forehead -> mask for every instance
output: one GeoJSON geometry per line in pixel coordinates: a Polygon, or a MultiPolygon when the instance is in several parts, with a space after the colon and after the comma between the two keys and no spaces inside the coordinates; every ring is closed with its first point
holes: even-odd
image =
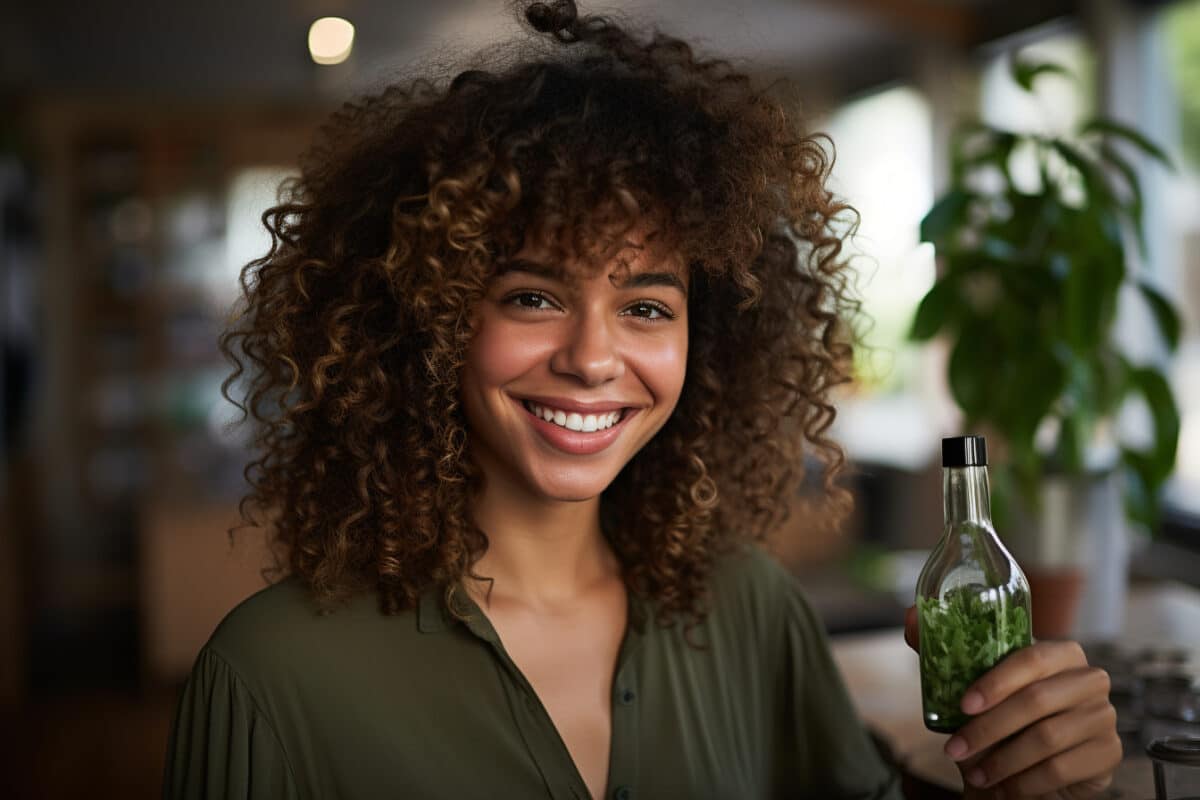
{"type": "Polygon", "coordinates": [[[626,236],[623,242],[603,252],[597,251],[582,257],[567,251],[563,247],[539,242],[526,242],[513,256],[498,261],[494,275],[498,276],[517,271],[536,274],[571,284],[605,274],[614,285],[646,283],[638,280],[639,276],[657,276],[659,284],[670,276],[681,289],[686,290],[689,271],[682,255],[664,243],[649,240],[636,234],[626,236]]]}

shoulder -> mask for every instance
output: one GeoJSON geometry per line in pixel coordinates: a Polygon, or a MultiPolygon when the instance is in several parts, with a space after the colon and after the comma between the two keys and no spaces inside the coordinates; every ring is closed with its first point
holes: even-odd
{"type": "Polygon", "coordinates": [[[777,639],[782,628],[819,628],[820,624],[812,610],[797,579],[772,555],[758,545],[746,544],[718,558],[714,566],[710,587],[711,612],[716,618],[736,621],[739,625],[753,629],[769,641],[777,639]]]}
{"type": "Polygon", "coordinates": [[[777,607],[780,601],[791,595],[799,593],[799,586],[794,576],[772,555],[757,544],[744,544],[718,557],[713,568],[711,585],[714,608],[719,604],[747,604],[754,607],[777,607]]]}
{"type": "Polygon", "coordinates": [[[302,583],[294,577],[288,577],[257,592],[241,602],[226,615],[214,631],[207,646],[227,660],[255,650],[275,646],[286,640],[294,640],[319,622],[319,609],[302,583]]]}
{"type": "Polygon", "coordinates": [[[206,647],[249,683],[276,678],[293,671],[301,664],[311,668],[329,660],[333,654],[350,654],[372,639],[382,626],[389,626],[391,635],[406,628],[413,615],[405,614],[390,617],[381,613],[373,593],[361,593],[330,612],[323,612],[304,583],[295,577],[289,577],[252,595],[229,612],[213,633],[206,647]]]}

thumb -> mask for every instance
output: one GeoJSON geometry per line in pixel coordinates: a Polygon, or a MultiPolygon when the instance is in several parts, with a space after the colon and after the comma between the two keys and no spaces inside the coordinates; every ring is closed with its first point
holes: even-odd
{"type": "Polygon", "coordinates": [[[919,652],[919,643],[918,618],[915,606],[909,606],[905,613],[904,630],[905,639],[906,643],[915,651],[919,652]]]}

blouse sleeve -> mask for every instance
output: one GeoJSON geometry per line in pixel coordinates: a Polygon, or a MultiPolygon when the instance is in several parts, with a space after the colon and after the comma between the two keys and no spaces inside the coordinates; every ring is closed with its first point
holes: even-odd
{"type": "Polygon", "coordinates": [[[823,796],[861,800],[902,800],[900,778],[885,762],[867,733],[853,706],[830,650],[823,626],[807,602],[796,580],[788,576],[783,668],[787,714],[792,718],[788,727],[792,740],[783,755],[786,786],[825,787],[823,796]]]}
{"type": "Polygon", "coordinates": [[[224,659],[207,647],[200,654],[181,696],[174,726],[168,744],[163,793],[166,800],[211,800],[233,798],[256,800],[275,798],[290,800],[299,796],[291,768],[276,732],[243,682],[224,659]]]}

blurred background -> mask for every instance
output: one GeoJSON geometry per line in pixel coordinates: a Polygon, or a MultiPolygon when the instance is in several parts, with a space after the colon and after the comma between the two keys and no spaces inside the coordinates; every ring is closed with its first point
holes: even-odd
{"type": "MultiPolygon", "coordinates": [[[[449,60],[517,32],[501,0],[308,0],[190,3],[43,0],[4,6],[0,19],[0,489],[0,741],[0,797],[156,796],[174,699],[196,653],[224,612],[263,584],[264,546],[252,531],[227,540],[244,485],[245,433],[226,427],[237,411],[218,394],[228,370],[215,341],[236,296],[239,269],[269,245],[259,218],[324,116],[354,92],[381,87],[416,62],[449,60]],[[310,25],[330,15],[354,25],[352,48],[339,41],[310,43],[310,25]]],[[[856,364],[857,382],[841,397],[837,436],[847,445],[858,509],[843,530],[788,536],[804,529],[803,499],[776,549],[805,582],[834,635],[894,626],[941,527],[940,437],[960,432],[961,417],[945,377],[949,341],[914,344],[907,338],[918,304],[938,276],[932,245],[920,241],[919,224],[950,181],[949,146],[958,121],[975,117],[1015,131],[1069,125],[1096,113],[1132,125],[1163,146],[1175,164],[1173,172],[1144,157],[1130,161],[1143,186],[1147,248],[1132,266],[1177,307],[1183,326],[1173,355],[1156,346],[1152,318],[1123,297],[1113,335],[1124,349],[1156,363],[1170,379],[1182,418],[1176,459],[1153,530],[1130,527],[1118,570],[1135,588],[1118,599],[1125,609],[1150,585],[1169,612],[1161,640],[1200,648],[1200,263],[1200,0],[646,0],[584,4],[584,11],[619,10],[653,22],[764,77],[794,78],[812,129],[827,131],[838,146],[833,188],[862,213],[854,263],[865,312],[874,320],[856,364]],[[1014,88],[1009,63],[1017,51],[1064,65],[1074,77],[1047,79],[1033,97],[1014,88]]],[[[1106,641],[1125,635],[1123,618],[1076,634],[1106,641]]],[[[1134,409],[1119,422],[1136,438],[1146,424],[1134,409]]]]}

